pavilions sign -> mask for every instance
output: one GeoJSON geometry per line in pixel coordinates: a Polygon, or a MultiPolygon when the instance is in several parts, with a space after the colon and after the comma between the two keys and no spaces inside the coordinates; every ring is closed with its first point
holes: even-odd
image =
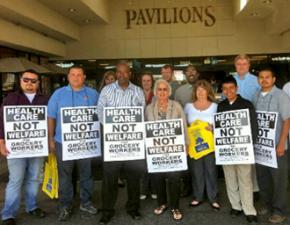
{"type": "Polygon", "coordinates": [[[125,10],[126,14],[126,29],[130,29],[134,26],[142,25],[161,24],[177,24],[181,23],[185,24],[192,23],[202,23],[205,27],[210,27],[214,25],[216,21],[216,18],[214,14],[214,7],[210,5],[208,6],[201,6],[183,7],[179,8],[177,7],[169,8],[152,8],[136,9],[131,9],[125,10]]]}

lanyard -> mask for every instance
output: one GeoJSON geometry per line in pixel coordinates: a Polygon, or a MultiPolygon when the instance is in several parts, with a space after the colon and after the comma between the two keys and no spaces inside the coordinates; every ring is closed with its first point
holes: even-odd
{"type": "MultiPolygon", "coordinates": [[[[86,87],[84,87],[84,91],[85,95],[81,97],[85,98],[84,99],[86,103],[86,106],[89,106],[89,98],[87,92],[86,87]]],[[[71,87],[72,92],[71,96],[72,100],[72,106],[75,107],[75,94],[73,89],[71,87]]],[[[81,91],[80,92],[81,94],[81,91]]]]}

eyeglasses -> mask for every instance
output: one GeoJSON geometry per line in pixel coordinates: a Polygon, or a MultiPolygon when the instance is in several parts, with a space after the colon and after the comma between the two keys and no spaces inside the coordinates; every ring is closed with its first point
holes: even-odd
{"type": "Polygon", "coordinates": [[[29,82],[33,84],[37,83],[38,81],[38,79],[34,79],[28,78],[23,77],[22,80],[24,83],[28,83],[29,82]]]}

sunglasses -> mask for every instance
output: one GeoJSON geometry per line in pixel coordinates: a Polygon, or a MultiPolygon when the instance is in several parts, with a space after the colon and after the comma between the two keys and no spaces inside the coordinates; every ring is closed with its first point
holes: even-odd
{"type": "Polygon", "coordinates": [[[38,81],[38,79],[34,79],[28,78],[23,77],[22,80],[24,83],[28,83],[29,82],[33,84],[37,83],[38,81]]]}

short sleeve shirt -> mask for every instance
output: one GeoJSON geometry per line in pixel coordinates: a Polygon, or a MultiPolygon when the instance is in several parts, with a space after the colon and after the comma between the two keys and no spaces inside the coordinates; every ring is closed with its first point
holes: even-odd
{"type": "MultiPolygon", "coordinates": [[[[275,86],[274,86],[270,92],[264,96],[262,95],[260,91],[255,95],[253,103],[257,111],[277,112],[278,114],[277,127],[275,141],[276,139],[276,144],[278,144],[280,137],[284,120],[290,118],[290,109],[289,111],[290,100],[286,93],[284,92],[280,89],[275,86]]],[[[287,144],[286,142],[285,149],[287,149],[287,144]]]]}
{"type": "Polygon", "coordinates": [[[239,75],[237,74],[233,77],[236,79],[238,87],[238,94],[239,94],[244,98],[252,102],[255,95],[260,89],[260,84],[259,86],[257,78],[255,75],[248,73],[244,76],[244,79],[240,79],[239,75]]]}
{"type": "Polygon", "coordinates": [[[49,100],[48,105],[48,117],[56,120],[55,141],[61,143],[61,112],[60,114],[61,108],[67,107],[88,106],[96,106],[97,104],[99,94],[93,89],[88,87],[84,87],[78,91],[73,91],[71,87],[69,85],[64,87],[63,87],[55,91],[49,100]]]}
{"type": "Polygon", "coordinates": [[[211,103],[211,105],[206,109],[201,111],[195,108],[193,104],[194,103],[187,103],[184,108],[184,111],[186,115],[188,124],[190,124],[196,120],[201,120],[208,123],[213,124],[214,120],[213,114],[216,113],[217,109],[217,104],[215,103],[211,103]]]}

